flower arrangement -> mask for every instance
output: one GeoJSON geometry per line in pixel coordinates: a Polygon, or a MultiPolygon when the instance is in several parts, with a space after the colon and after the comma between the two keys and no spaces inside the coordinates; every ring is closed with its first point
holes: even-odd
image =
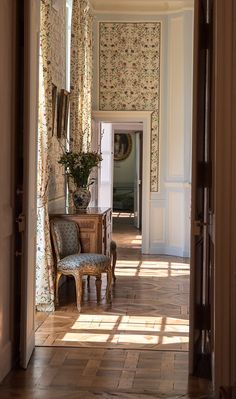
{"type": "Polygon", "coordinates": [[[89,176],[93,168],[98,166],[102,159],[101,154],[94,152],[80,152],[66,151],[59,159],[58,163],[65,166],[65,172],[68,177],[72,178],[76,187],[81,187],[86,188],[95,182],[92,179],[89,183],[89,176]]]}

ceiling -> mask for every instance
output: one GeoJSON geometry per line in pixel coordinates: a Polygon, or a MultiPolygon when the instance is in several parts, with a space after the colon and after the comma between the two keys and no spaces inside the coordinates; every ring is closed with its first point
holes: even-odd
{"type": "Polygon", "coordinates": [[[178,11],[182,10],[184,8],[193,8],[194,0],[170,0],[166,1],[160,0],[89,0],[95,12],[100,13],[145,13],[143,14],[152,13],[158,13],[178,11]]]}

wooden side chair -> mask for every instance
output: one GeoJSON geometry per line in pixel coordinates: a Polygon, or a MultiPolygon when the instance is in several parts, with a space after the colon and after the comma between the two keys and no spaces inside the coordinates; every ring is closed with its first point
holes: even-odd
{"type": "Polygon", "coordinates": [[[100,302],[101,292],[101,273],[107,273],[107,278],[106,299],[109,304],[111,301],[111,294],[112,274],[111,261],[109,257],[102,254],[90,253],[81,253],[81,247],[79,239],[79,228],[78,224],[72,221],[65,220],[58,218],[53,218],[50,223],[51,233],[53,245],[55,251],[56,265],[56,273],[55,292],[56,304],[58,304],[58,286],[61,275],[70,275],[75,278],[76,291],[77,308],[79,312],[81,308],[82,290],[82,275],[95,276],[96,278],[97,301],[100,302]]]}

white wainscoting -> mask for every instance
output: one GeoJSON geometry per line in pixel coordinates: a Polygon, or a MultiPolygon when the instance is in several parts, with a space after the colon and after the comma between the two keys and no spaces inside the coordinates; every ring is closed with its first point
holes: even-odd
{"type": "Polygon", "coordinates": [[[190,222],[191,188],[190,180],[191,170],[191,124],[192,90],[192,12],[180,14],[168,15],[167,54],[166,68],[162,79],[167,80],[162,84],[166,90],[162,98],[162,119],[160,143],[160,179],[161,185],[159,193],[151,193],[150,210],[150,232],[149,253],[158,254],[164,254],[185,257],[190,257],[190,222]]]}
{"type": "Polygon", "coordinates": [[[161,201],[163,200],[156,201],[154,200],[150,202],[151,206],[150,217],[150,249],[152,253],[159,249],[165,248],[166,238],[166,201],[161,201]],[[155,219],[156,223],[152,223],[155,219]]]}
{"type": "MultiPolygon", "coordinates": [[[[143,179],[143,208],[142,223],[143,229],[142,234],[143,238],[142,251],[147,254],[164,254],[178,256],[189,257],[190,253],[190,180],[191,172],[192,90],[193,17],[193,12],[189,10],[164,16],[155,16],[155,20],[161,20],[162,24],[161,55],[161,69],[160,74],[161,78],[160,107],[160,174],[159,178],[160,186],[159,193],[150,192],[150,137],[145,135],[143,152],[144,156],[143,179]]],[[[124,111],[94,111],[93,116],[96,122],[121,122],[142,121],[142,112],[124,111]]],[[[93,109],[98,109],[98,100],[99,70],[95,67],[94,100],[93,109]]],[[[106,16],[98,15],[95,25],[96,34],[98,21],[106,20],[125,20],[127,16],[106,16]]],[[[98,53],[96,49],[94,58],[98,61],[98,53]]],[[[150,135],[152,133],[147,129],[150,135]]]]}
{"type": "Polygon", "coordinates": [[[155,254],[162,254],[185,257],[189,257],[190,253],[190,202],[191,188],[190,184],[184,185],[180,183],[179,187],[167,187],[166,192],[166,199],[158,199],[153,196],[150,203],[151,208],[150,211],[150,253],[155,254]]]}

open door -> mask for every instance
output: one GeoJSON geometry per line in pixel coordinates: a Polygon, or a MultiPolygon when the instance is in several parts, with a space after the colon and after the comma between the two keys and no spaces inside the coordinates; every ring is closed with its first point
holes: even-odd
{"type": "Polygon", "coordinates": [[[212,236],[212,223],[214,212],[214,202],[212,186],[212,175],[214,168],[212,153],[213,145],[211,135],[213,118],[211,105],[212,99],[212,5],[211,0],[195,0],[194,66],[193,123],[193,153],[192,176],[192,203],[191,226],[191,261],[190,336],[190,373],[199,377],[212,378],[212,355],[213,349],[212,334],[213,326],[212,319],[213,311],[212,306],[214,254],[214,246],[212,236]]]}
{"type": "Polygon", "coordinates": [[[113,132],[111,123],[102,123],[100,124],[101,128],[101,140],[100,138],[101,146],[101,150],[102,160],[100,170],[100,175],[98,181],[98,207],[113,208],[113,132]]]}
{"type": "Polygon", "coordinates": [[[34,326],[35,298],[35,268],[36,246],[36,193],[37,159],[37,134],[38,112],[38,101],[39,41],[40,19],[40,2],[33,2],[29,0],[25,0],[24,9],[24,60],[23,64],[24,72],[24,101],[23,106],[24,110],[23,133],[21,137],[23,152],[21,183],[23,193],[22,210],[18,216],[18,229],[21,236],[22,247],[21,266],[21,307],[20,356],[20,363],[21,367],[26,368],[35,345],[35,330],[34,326]]]}
{"type": "Polygon", "coordinates": [[[135,132],[135,172],[134,193],[134,224],[137,229],[141,229],[141,222],[142,218],[141,214],[142,206],[142,133],[140,132],[135,132]]]}

